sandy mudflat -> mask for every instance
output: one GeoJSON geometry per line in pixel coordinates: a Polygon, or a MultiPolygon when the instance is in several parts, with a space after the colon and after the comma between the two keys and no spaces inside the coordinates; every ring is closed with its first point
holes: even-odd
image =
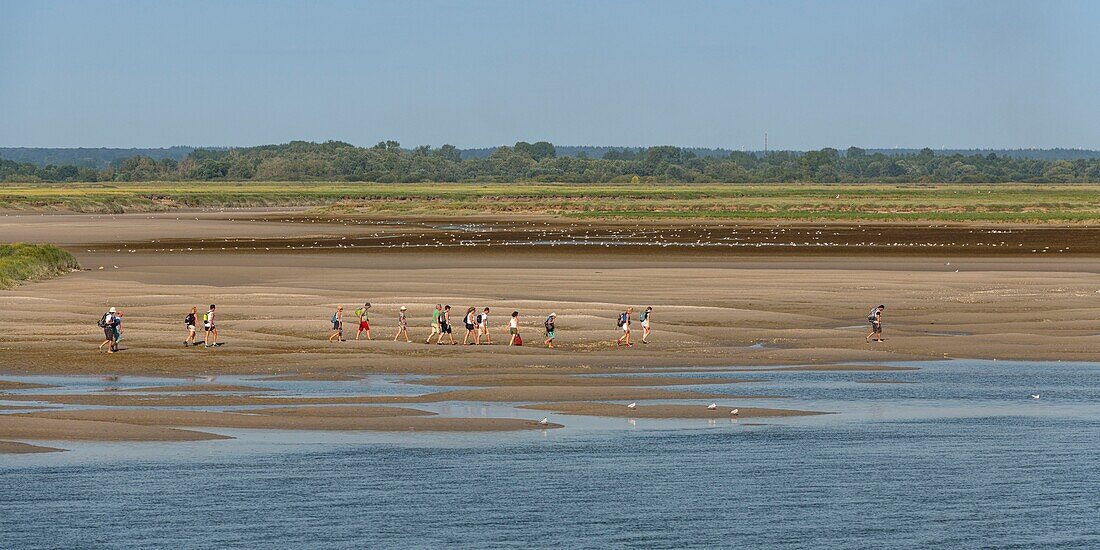
{"type": "Polygon", "coordinates": [[[509,386],[582,386],[600,387],[631,386],[636,387],[690,385],[729,384],[761,381],[757,379],[657,376],[636,377],[539,375],[513,374],[515,375],[467,375],[435,377],[415,380],[410,383],[438,386],[502,387],[509,386]]]}
{"type": "MultiPolygon", "coordinates": [[[[192,213],[183,221],[178,213],[110,216],[0,216],[0,235],[63,245],[89,270],[0,292],[4,371],[14,373],[205,375],[209,374],[298,375],[302,380],[376,373],[491,375],[627,374],[652,369],[802,365],[800,371],[904,361],[951,358],[1095,361],[1100,353],[1100,258],[1088,254],[1066,255],[1033,247],[1014,254],[982,255],[963,245],[879,256],[791,251],[772,255],[721,248],[689,250],[587,247],[526,248],[522,246],[464,247],[457,240],[414,248],[337,248],[357,238],[420,230],[431,239],[440,236],[434,222],[413,220],[390,228],[320,219],[298,224],[286,210],[275,213],[192,213]],[[492,307],[493,346],[431,346],[423,344],[433,305],[452,304],[461,314],[467,306],[492,307]],[[218,305],[222,348],[183,347],[182,317],[192,306],[218,305]],[[369,300],[374,341],[328,344],[329,317],[337,304],[346,305],[348,338],[355,336],[350,309],[369,300]],[[635,307],[635,337],[641,336],[636,312],[646,305],[654,306],[652,343],[617,349],[615,315],[629,304],[635,307]],[[95,354],[102,335],[93,322],[110,305],[124,311],[122,354],[95,354]],[[865,342],[867,310],[885,302],[885,343],[865,342]],[[505,347],[508,313],[519,310],[526,346],[505,347]],[[392,342],[397,307],[407,305],[412,343],[392,342]],[[540,348],[543,317],[557,311],[557,350],[540,348]]],[[[941,229],[949,234],[990,242],[1019,227],[968,225],[941,229]]],[[[872,240],[898,227],[865,223],[858,229],[872,240]]],[[[455,338],[461,342],[465,330],[456,322],[455,338]]],[[[787,230],[771,223],[770,234],[787,230]]]]}
{"type": "Polygon", "coordinates": [[[250,380],[259,381],[353,381],[362,380],[362,377],[351,375],[335,373],[303,373],[299,374],[294,374],[255,378],[250,380]]]}
{"type": "Polygon", "coordinates": [[[396,407],[376,406],[344,406],[334,405],[332,406],[267,408],[238,411],[256,414],[271,415],[320,417],[328,418],[335,417],[363,417],[370,418],[408,416],[433,416],[437,413],[416,409],[396,407]]]}
{"type": "Polygon", "coordinates": [[[768,371],[774,372],[793,371],[824,372],[869,372],[892,371],[913,371],[920,370],[919,367],[908,367],[877,365],[804,365],[791,367],[771,368],[741,369],[734,370],[741,372],[768,371]]]}
{"type": "Polygon", "coordinates": [[[0,380],[0,390],[16,390],[35,389],[55,387],[50,385],[19,382],[16,381],[0,380]]]}
{"type": "Polygon", "coordinates": [[[152,393],[201,392],[229,392],[236,393],[259,392],[273,392],[282,390],[267,388],[238,385],[216,384],[200,384],[196,385],[178,385],[130,388],[121,391],[133,392],[152,393]]]}
{"type": "Polygon", "coordinates": [[[393,431],[408,430],[435,431],[507,431],[563,427],[559,424],[540,425],[535,421],[501,418],[448,418],[433,416],[313,416],[282,414],[270,415],[253,413],[164,410],[128,410],[90,410],[32,413],[33,418],[130,424],[144,426],[168,426],[333,431],[393,431]]]}
{"type": "Polygon", "coordinates": [[[3,399],[19,401],[42,401],[59,404],[138,407],[289,405],[389,404],[434,403],[448,401],[496,402],[581,401],[589,400],[700,399],[726,397],[751,398],[772,398],[781,396],[733,396],[695,392],[623,387],[530,386],[457,390],[410,396],[371,396],[291,397],[214,394],[166,395],[147,395],[112,393],[88,394],[16,394],[2,395],[3,399]]]}
{"type": "Polygon", "coordinates": [[[753,418],[803,416],[830,414],[824,412],[799,410],[744,407],[721,405],[715,410],[708,410],[705,404],[691,405],[668,404],[652,405],[639,405],[633,410],[622,404],[583,402],[527,405],[520,408],[548,411],[570,415],[658,419],[731,418],[730,411],[735,408],[739,409],[736,418],[753,418]]]}
{"type": "Polygon", "coordinates": [[[0,441],[0,454],[31,454],[38,453],[61,452],[66,450],[56,448],[40,446],[17,442],[5,441],[0,441]]]}
{"type": "Polygon", "coordinates": [[[47,405],[30,405],[26,406],[18,405],[0,405],[0,411],[28,410],[35,410],[55,408],[47,405]]]}
{"type": "MultiPolygon", "coordinates": [[[[105,421],[95,421],[40,417],[32,416],[45,413],[31,413],[29,414],[10,414],[0,415],[0,439],[119,441],[191,441],[221,439],[230,439],[224,436],[187,430],[173,429],[156,426],[143,426],[105,421]]],[[[138,416],[149,411],[132,411],[138,416]]]]}

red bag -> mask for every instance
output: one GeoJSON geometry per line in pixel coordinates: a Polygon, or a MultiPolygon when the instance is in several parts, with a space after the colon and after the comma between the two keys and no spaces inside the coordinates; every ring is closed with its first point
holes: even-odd
{"type": "Polygon", "coordinates": [[[518,334],[515,335],[514,344],[516,346],[522,346],[523,342],[521,336],[518,334]]]}

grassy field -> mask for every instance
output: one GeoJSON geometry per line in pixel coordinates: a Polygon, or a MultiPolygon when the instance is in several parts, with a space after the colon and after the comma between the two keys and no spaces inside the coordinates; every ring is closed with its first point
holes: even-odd
{"type": "Polygon", "coordinates": [[[1100,221],[1100,187],[1093,185],[1006,184],[639,184],[392,184],[293,182],[259,183],[192,183],[168,182],[162,183],[72,184],[12,184],[0,186],[0,210],[99,212],[136,212],[194,208],[288,206],[311,207],[340,214],[397,214],[421,216],[464,216],[516,213],[555,215],[585,219],[726,219],[812,221],[816,220],[1059,223],[1083,224],[1100,221]]]}
{"type": "Polygon", "coordinates": [[[72,254],[62,249],[52,245],[34,245],[18,244],[0,244],[0,289],[10,288],[23,281],[42,279],[59,275],[68,271],[81,268],[79,264],[72,254]]]}

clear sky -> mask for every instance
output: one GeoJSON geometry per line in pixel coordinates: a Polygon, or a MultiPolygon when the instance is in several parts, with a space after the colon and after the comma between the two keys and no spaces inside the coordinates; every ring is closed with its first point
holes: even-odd
{"type": "Polygon", "coordinates": [[[406,146],[451,144],[470,148],[544,139],[562,145],[674,145],[760,149],[767,130],[772,148],[869,147],[1100,147],[1100,1],[668,1],[443,1],[307,2],[195,1],[73,2],[0,0],[0,146],[107,147],[190,145],[250,145],[288,141],[340,139],[364,146],[392,138],[406,146]]]}

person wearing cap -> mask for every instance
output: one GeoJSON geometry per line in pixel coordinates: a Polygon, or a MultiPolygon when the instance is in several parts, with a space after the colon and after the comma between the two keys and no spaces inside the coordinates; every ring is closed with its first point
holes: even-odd
{"type": "Polygon", "coordinates": [[[103,351],[104,346],[108,346],[106,352],[109,354],[117,352],[117,337],[116,328],[118,325],[118,313],[115,307],[111,307],[108,312],[103,315],[102,319],[98,324],[103,327],[105,339],[99,346],[99,351],[103,351]]]}
{"type": "Polygon", "coordinates": [[[544,324],[546,339],[543,343],[549,348],[554,348],[555,329],[556,313],[552,312],[545,320],[544,324]]]}
{"type": "Polygon", "coordinates": [[[372,306],[368,301],[361,308],[357,308],[355,312],[359,319],[359,323],[355,340],[359,340],[361,334],[365,332],[367,340],[373,340],[370,333],[369,318],[369,310],[372,306]]]}
{"type": "Polygon", "coordinates": [[[398,341],[399,337],[404,334],[407,343],[411,343],[408,333],[408,323],[406,315],[407,307],[402,305],[399,310],[398,325],[398,330],[394,337],[394,341],[398,341]]]}

